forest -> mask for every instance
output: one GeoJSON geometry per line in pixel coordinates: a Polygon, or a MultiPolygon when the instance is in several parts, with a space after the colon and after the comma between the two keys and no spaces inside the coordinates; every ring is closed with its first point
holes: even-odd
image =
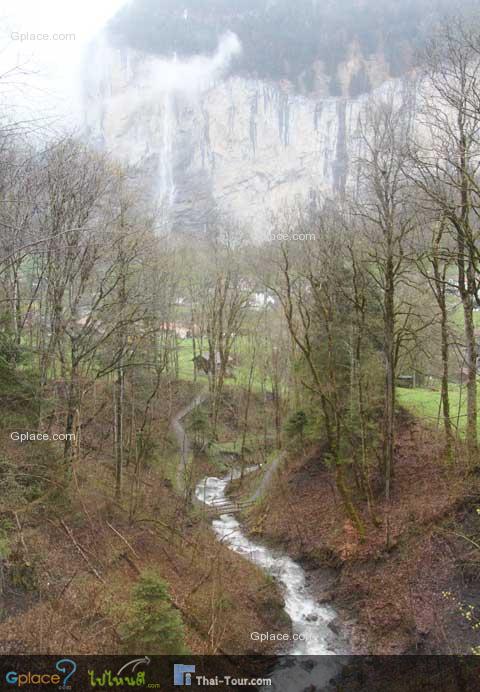
{"type": "MultiPolygon", "coordinates": [[[[242,55],[236,59],[235,72],[243,76],[274,80],[288,80],[298,89],[308,92],[315,91],[315,76],[319,65],[329,81],[329,93],[334,96],[340,95],[338,67],[356,47],[365,61],[385,60],[390,77],[399,77],[415,67],[417,50],[428,40],[433,24],[446,12],[453,12],[457,6],[443,1],[423,0],[419,2],[390,0],[386,2],[347,0],[328,2],[306,0],[293,4],[288,0],[264,0],[253,2],[249,0],[220,0],[208,3],[186,0],[180,4],[174,0],[136,0],[123,8],[110,23],[110,31],[119,43],[154,54],[186,56],[214,51],[221,35],[232,30],[239,38],[243,47],[242,55]]],[[[371,86],[359,70],[355,84],[351,86],[351,96],[370,91],[371,86]]],[[[467,13],[471,3],[462,1],[462,13],[467,13]]]]}
{"type": "MultiPolygon", "coordinates": [[[[480,282],[480,29],[458,21],[445,23],[423,48],[416,78],[367,98],[358,129],[358,156],[350,162],[350,184],[344,194],[312,203],[285,204],[272,219],[272,233],[283,238],[258,245],[237,222],[218,213],[202,234],[168,233],[158,227],[159,211],[138,174],[75,135],[32,135],[30,126],[2,117],[0,132],[0,477],[1,653],[256,654],[279,653],[278,639],[253,638],[251,633],[295,631],[295,616],[277,579],[229,543],[228,529],[243,527],[240,548],[257,544],[288,554],[290,574],[301,564],[317,603],[333,605],[337,616],[327,626],[357,654],[478,653],[480,559],[478,397],[480,282]]],[[[320,627],[317,610],[303,618],[314,633],[320,627]]]]}

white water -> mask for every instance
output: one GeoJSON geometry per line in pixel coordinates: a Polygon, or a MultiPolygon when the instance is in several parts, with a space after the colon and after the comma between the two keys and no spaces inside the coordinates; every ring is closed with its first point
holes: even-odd
{"type": "Polygon", "coordinates": [[[166,92],[163,98],[163,117],[162,128],[161,149],[159,153],[159,191],[161,214],[162,226],[167,229],[169,227],[170,215],[175,199],[175,186],[173,168],[173,154],[174,122],[173,99],[172,93],[166,92]]]}
{"type": "MultiPolygon", "coordinates": [[[[325,689],[328,682],[338,671],[342,663],[343,656],[334,659],[330,657],[320,660],[316,658],[309,659],[304,657],[344,653],[344,645],[327,626],[336,616],[334,609],[328,606],[317,603],[308,588],[304,571],[301,566],[288,557],[259,544],[253,542],[245,536],[239,523],[233,516],[226,514],[212,522],[213,528],[219,539],[235,551],[259,566],[275,579],[281,585],[285,601],[285,610],[292,621],[292,640],[286,653],[295,656],[303,656],[296,662],[286,657],[272,675],[273,687],[267,689],[287,691],[304,690],[313,685],[313,689],[325,689]]],[[[196,498],[207,505],[214,506],[227,501],[226,489],[231,480],[239,477],[239,471],[234,471],[225,478],[208,477],[199,483],[196,489],[196,498]]]]}

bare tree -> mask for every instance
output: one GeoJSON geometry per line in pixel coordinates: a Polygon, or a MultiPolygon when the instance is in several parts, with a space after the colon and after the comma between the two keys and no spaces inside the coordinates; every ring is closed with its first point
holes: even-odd
{"type": "Polygon", "coordinates": [[[227,223],[213,228],[205,247],[205,278],[203,299],[205,307],[205,330],[208,352],[208,371],[212,410],[212,431],[215,436],[223,387],[230,367],[234,343],[244,322],[253,289],[245,279],[242,248],[244,241],[238,230],[227,223]]]}
{"type": "Polygon", "coordinates": [[[458,286],[463,308],[465,343],[465,365],[467,385],[467,443],[470,458],[474,460],[477,447],[477,364],[478,352],[475,334],[473,314],[474,304],[480,305],[479,284],[480,255],[478,250],[480,195],[479,167],[480,163],[480,97],[478,86],[480,71],[480,41],[478,32],[458,20],[451,20],[442,25],[438,33],[430,42],[423,54],[424,73],[420,82],[421,97],[416,141],[412,147],[413,175],[415,182],[430,201],[431,206],[444,221],[455,240],[458,286]]]}
{"type": "Polygon", "coordinates": [[[441,382],[441,405],[444,425],[447,457],[452,459],[453,446],[455,438],[450,405],[450,346],[451,338],[448,311],[448,289],[456,291],[456,286],[450,279],[448,273],[455,259],[455,254],[451,246],[452,240],[447,233],[447,222],[444,216],[439,219],[431,218],[423,213],[418,220],[419,244],[417,248],[416,265],[421,275],[427,283],[431,290],[438,308],[440,320],[441,382]]]}
{"type": "Polygon", "coordinates": [[[361,120],[359,133],[361,153],[357,162],[359,170],[359,185],[355,202],[355,215],[361,223],[364,236],[367,241],[365,248],[370,277],[377,287],[381,300],[383,331],[382,343],[385,371],[383,463],[385,483],[385,498],[390,501],[394,456],[395,428],[395,396],[397,369],[401,346],[410,335],[409,331],[414,305],[401,296],[401,288],[411,280],[411,267],[408,255],[408,240],[415,226],[415,217],[411,199],[412,186],[404,172],[407,155],[407,143],[411,130],[412,104],[408,93],[399,93],[394,88],[380,100],[370,99],[361,120]]]}
{"type": "Polygon", "coordinates": [[[353,502],[346,476],[346,460],[344,438],[348,400],[345,396],[345,382],[348,377],[348,355],[345,348],[346,340],[342,336],[346,305],[338,286],[344,273],[341,237],[331,215],[327,211],[314,218],[289,210],[282,220],[287,223],[291,234],[295,231],[315,230],[316,242],[304,246],[294,242],[282,242],[278,248],[274,248],[271,260],[276,270],[266,282],[269,288],[277,297],[283,309],[288,329],[304,360],[306,371],[301,381],[304,387],[320,402],[325,437],[327,442],[327,455],[334,469],[336,485],[348,516],[363,539],[364,525],[353,502]]]}

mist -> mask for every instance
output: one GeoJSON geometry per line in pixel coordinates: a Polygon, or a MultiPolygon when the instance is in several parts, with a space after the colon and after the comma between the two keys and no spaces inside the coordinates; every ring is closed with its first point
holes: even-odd
{"type": "Polygon", "coordinates": [[[170,59],[152,57],[146,64],[143,72],[139,77],[139,83],[143,91],[145,87],[159,93],[173,92],[192,93],[190,94],[200,93],[208,89],[214,81],[223,77],[228,70],[234,58],[240,54],[242,49],[239,39],[235,34],[228,32],[221,37],[216,52],[212,55],[198,55],[185,60],[178,59],[175,55],[170,59]]]}

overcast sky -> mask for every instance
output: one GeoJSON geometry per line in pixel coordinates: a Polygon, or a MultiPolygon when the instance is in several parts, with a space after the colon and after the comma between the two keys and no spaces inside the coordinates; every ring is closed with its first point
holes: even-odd
{"type": "Polygon", "coordinates": [[[13,96],[24,107],[27,102],[32,109],[52,109],[58,114],[75,109],[78,90],[78,71],[82,55],[87,44],[126,0],[0,0],[0,74],[4,75],[15,65],[21,65],[26,74],[13,76],[10,72],[0,83],[2,99],[10,101],[13,96]],[[48,39],[38,39],[20,40],[19,34],[38,35],[49,35],[48,39]],[[74,38],[66,40],[54,40],[54,34],[73,34],[74,38]]]}

